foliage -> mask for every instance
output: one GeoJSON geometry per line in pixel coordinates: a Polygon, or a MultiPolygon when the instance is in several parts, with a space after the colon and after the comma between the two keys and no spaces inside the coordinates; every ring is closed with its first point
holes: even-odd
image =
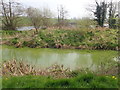
{"type": "Polygon", "coordinates": [[[12,43],[14,45],[18,43],[18,38],[15,38],[10,41],[10,43],[12,43]]]}
{"type": "Polygon", "coordinates": [[[94,14],[96,18],[95,20],[98,22],[98,26],[99,24],[102,28],[104,23],[105,22],[107,9],[107,3],[104,1],[100,2],[100,5],[96,0],[96,12],[95,10],[94,14]]]}
{"type": "Polygon", "coordinates": [[[118,50],[118,40],[117,33],[118,35],[118,30],[114,29],[98,30],[100,29],[82,30],[61,30],[57,29],[59,30],[40,30],[37,35],[36,33],[35,35],[34,30],[32,31],[22,31],[16,32],[6,31],[2,31],[3,35],[3,41],[6,41],[6,44],[11,45],[15,45],[13,44],[8,42],[4,39],[8,39],[9,41],[13,41],[10,37],[10,39],[6,37],[10,36],[8,35],[13,36],[13,39],[17,37],[18,38],[19,38],[20,45],[16,47],[21,47],[25,46],[33,48],[33,47],[36,48],[68,48],[86,49],[103,49],[118,50]]]}

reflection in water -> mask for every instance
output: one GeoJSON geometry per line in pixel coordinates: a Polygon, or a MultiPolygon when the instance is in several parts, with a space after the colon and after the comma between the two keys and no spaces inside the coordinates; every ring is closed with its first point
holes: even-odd
{"type": "Polygon", "coordinates": [[[13,48],[6,46],[4,46],[3,48],[2,57],[3,55],[3,60],[9,60],[15,58],[18,60],[21,60],[22,59],[27,62],[34,65],[39,67],[44,68],[48,67],[54,64],[61,64],[59,65],[63,64],[64,66],[65,67],[73,69],[73,70],[79,68],[88,68],[94,70],[95,70],[99,63],[100,62],[104,61],[104,62],[109,59],[113,60],[111,59],[117,55],[117,52],[113,51],[90,51],[88,52],[84,50],[64,50],[58,49],[60,50],[56,49],[39,49],[23,48],[13,48]],[[104,55],[104,59],[103,57],[104,55]]]}
{"type": "Polygon", "coordinates": [[[21,27],[17,28],[18,31],[22,31],[35,29],[34,26],[23,26],[25,27],[21,27]]]}
{"type": "Polygon", "coordinates": [[[119,62],[120,60],[120,56],[116,57],[114,57],[113,60],[117,62],[119,62]]]}

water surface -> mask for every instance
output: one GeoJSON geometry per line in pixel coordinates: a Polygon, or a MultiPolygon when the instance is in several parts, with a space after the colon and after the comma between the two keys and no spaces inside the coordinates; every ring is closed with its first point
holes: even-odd
{"type": "Polygon", "coordinates": [[[3,46],[0,50],[2,54],[2,60],[10,60],[14,58],[18,59],[16,60],[20,60],[22,59],[26,62],[41,68],[45,68],[50,66],[54,64],[61,64],[59,65],[63,64],[65,66],[63,67],[71,68],[73,70],[80,68],[88,68],[92,70],[96,70],[98,66],[99,66],[101,62],[107,63],[108,61],[111,62],[117,57],[117,51],[112,51],[110,50],[106,51],[98,50],[100,51],[96,50],[80,50],[64,49],[56,49],[40,48],[41,49],[33,48],[35,49],[31,48],[15,48],[8,46],[3,46]]]}
{"type": "Polygon", "coordinates": [[[35,29],[34,26],[25,26],[23,27],[18,27],[17,30],[20,31],[25,31],[35,29]]]}

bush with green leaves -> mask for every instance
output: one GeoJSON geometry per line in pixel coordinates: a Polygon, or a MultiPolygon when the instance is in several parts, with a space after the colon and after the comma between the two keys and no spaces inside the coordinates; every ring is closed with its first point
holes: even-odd
{"type": "Polygon", "coordinates": [[[10,44],[11,43],[14,45],[18,43],[19,41],[18,40],[20,39],[16,38],[14,38],[10,40],[10,44]]]}

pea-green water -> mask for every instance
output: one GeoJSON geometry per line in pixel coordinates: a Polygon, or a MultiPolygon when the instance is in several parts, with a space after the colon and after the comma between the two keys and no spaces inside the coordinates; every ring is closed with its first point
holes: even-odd
{"type": "Polygon", "coordinates": [[[96,69],[100,64],[101,62],[106,63],[109,61],[110,62],[114,61],[117,56],[117,51],[113,51],[109,50],[108,51],[102,50],[80,50],[64,49],[53,49],[43,48],[39,49],[35,48],[16,48],[8,46],[2,46],[2,48],[0,48],[0,50],[2,54],[2,60],[10,60],[14,58],[18,60],[24,59],[23,60],[26,62],[41,68],[45,68],[50,66],[54,64],[61,64],[59,65],[63,64],[65,66],[63,67],[71,68],[72,70],[80,68],[88,68],[92,70],[96,70],[96,69]]]}

